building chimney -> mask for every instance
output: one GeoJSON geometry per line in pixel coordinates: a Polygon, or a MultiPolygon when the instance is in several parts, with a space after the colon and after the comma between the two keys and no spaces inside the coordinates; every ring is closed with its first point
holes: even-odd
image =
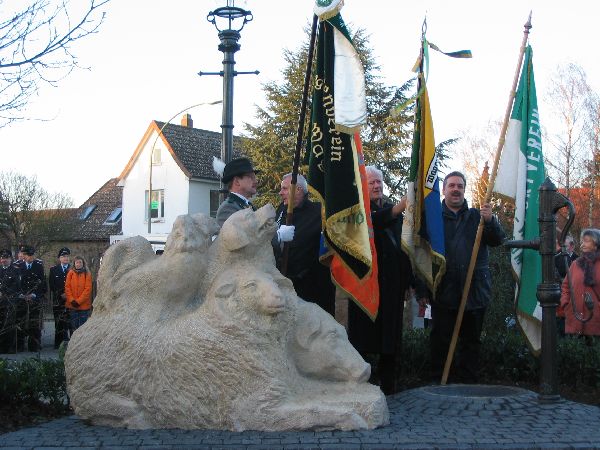
{"type": "Polygon", "coordinates": [[[192,118],[190,114],[186,113],[187,114],[183,114],[181,121],[181,125],[185,127],[188,127],[193,128],[193,122],[192,118]]]}

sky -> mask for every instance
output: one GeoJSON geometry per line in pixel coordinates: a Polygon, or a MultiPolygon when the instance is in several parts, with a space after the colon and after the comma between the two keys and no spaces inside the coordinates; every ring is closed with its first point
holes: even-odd
{"type": "MultiPolygon", "coordinates": [[[[180,122],[178,112],[199,103],[222,99],[222,78],[218,76],[197,76],[198,71],[221,71],[223,59],[216,30],[206,19],[208,12],[223,4],[213,0],[114,0],[105,7],[106,19],[99,32],[72,47],[82,65],[88,69],[77,70],[55,87],[44,86],[28,108],[28,120],[0,128],[0,170],[36,176],[41,186],[48,191],[68,193],[78,206],[110,179],[119,176],[152,120],[180,122]]],[[[600,3],[586,0],[506,0],[502,2],[427,0],[409,3],[392,0],[346,0],[341,16],[351,28],[364,28],[371,37],[371,44],[384,81],[387,85],[400,85],[412,77],[411,69],[418,54],[423,20],[427,17],[427,39],[445,51],[471,49],[474,59],[456,60],[432,51],[428,83],[436,141],[456,137],[460,130],[474,130],[504,116],[517,63],[524,25],[531,10],[533,27],[530,34],[542,126],[555,120],[544,106],[544,95],[557,65],[573,62],[583,67],[593,88],[600,92],[600,60],[597,49],[600,3]]],[[[282,49],[296,50],[307,38],[304,31],[312,17],[313,0],[247,0],[236,4],[252,11],[253,18],[241,32],[240,49],[235,55],[237,71],[260,71],[260,75],[238,75],[234,83],[234,134],[244,134],[244,123],[253,123],[256,105],[264,105],[262,83],[280,80],[284,64],[282,49]]],[[[197,107],[189,110],[196,128],[219,131],[222,117],[221,105],[197,107]]],[[[449,169],[461,169],[461,162],[452,160],[449,169]]]]}

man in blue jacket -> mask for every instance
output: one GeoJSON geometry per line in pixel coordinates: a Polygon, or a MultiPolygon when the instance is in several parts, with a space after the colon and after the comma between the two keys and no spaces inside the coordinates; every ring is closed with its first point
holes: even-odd
{"type": "Polygon", "coordinates": [[[456,171],[448,174],[443,181],[443,193],[442,212],[444,224],[446,271],[437,289],[432,304],[431,353],[432,375],[436,380],[441,378],[456,320],[480,218],[484,220],[483,232],[458,341],[456,356],[451,372],[452,379],[469,383],[476,382],[479,363],[480,339],[485,312],[491,298],[491,278],[488,248],[498,246],[503,242],[505,235],[489,204],[482,205],[481,209],[469,208],[464,196],[467,178],[460,172],[456,171]]]}

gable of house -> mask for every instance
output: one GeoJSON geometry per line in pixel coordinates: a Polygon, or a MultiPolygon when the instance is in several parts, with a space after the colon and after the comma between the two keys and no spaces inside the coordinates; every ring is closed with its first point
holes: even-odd
{"type": "MultiPolygon", "coordinates": [[[[187,178],[204,179],[218,182],[219,180],[213,169],[213,157],[221,158],[221,133],[180,125],[156,121],[152,121],[130,160],[119,177],[122,182],[133,169],[150,138],[156,134],[160,134],[159,138],[187,178]]],[[[242,138],[238,136],[233,137],[234,157],[242,156],[242,138]]]]}

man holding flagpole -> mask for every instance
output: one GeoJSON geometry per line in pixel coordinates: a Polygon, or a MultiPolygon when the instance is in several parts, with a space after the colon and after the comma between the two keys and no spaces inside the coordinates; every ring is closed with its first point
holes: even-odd
{"type": "MultiPolygon", "coordinates": [[[[432,378],[437,380],[441,378],[455,324],[478,226],[482,217],[484,222],[483,233],[459,337],[456,359],[455,374],[460,382],[476,383],[479,360],[480,338],[485,313],[491,299],[491,274],[489,268],[488,246],[498,246],[503,242],[505,235],[489,204],[482,205],[481,209],[469,208],[464,196],[466,185],[466,177],[460,172],[456,171],[448,174],[443,181],[443,193],[442,212],[444,227],[446,270],[430,303],[432,307],[432,325],[430,337],[432,378]]],[[[432,298],[428,293],[424,299],[421,292],[421,304],[432,298]]]]}
{"type": "Polygon", "coordinates": [[[377,255],[379,294],[380,303],[377,317],[374,322],[359,306],[351,301],[348,306],[348,335],[351,343],[368,362],[371,355],[377,355],[376,369],[371,375],[374,383],[379,385],[386,396],[397,392],[396,381],[399,372],[401,357],[403,311],[404,307],[405,293],[412,280],[412,271],[409,258],[401,248],[402,216],[406,206],[406,197],[395,204],[384,198],[383,187],[383,174],[376,166],[366,166],[366,170],[375,244],[377,255]]]}

